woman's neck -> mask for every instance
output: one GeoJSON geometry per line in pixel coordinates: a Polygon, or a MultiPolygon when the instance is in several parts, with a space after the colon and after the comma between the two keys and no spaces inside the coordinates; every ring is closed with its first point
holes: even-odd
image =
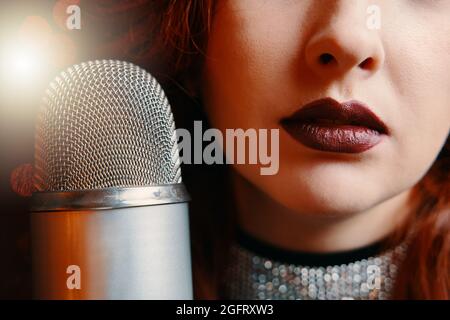
{"type": "Polygon", "coordinates": [[[369,245],[386,237],[393,232],[404,222],[411,211],[409,197],[411,189],[406,191],[363,212],[348,213],[338,217],[321,215],[320,217],[310,215],[300,212],[294,212],[279,204],[260,191],[239,175],[234,173],[232,178],[237,211],[237,222],[242,230],[259,239],[285,249],[312,252],[332,252],[349,250],[369,245]]]}

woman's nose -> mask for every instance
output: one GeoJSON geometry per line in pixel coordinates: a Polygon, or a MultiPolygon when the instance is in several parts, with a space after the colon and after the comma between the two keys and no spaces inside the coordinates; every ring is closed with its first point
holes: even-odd
{"type": "Polygon", "coordinates": [[[343,76],[353,71],[363,74],[369,74],[374,73],[384,64],[384,51],[382,43],[377,30],[370,30],[361,18],[355,21],[350,13],[341,11],[329,18],[330,22],[316,32],[312,34],[307,43],[305,50],[306,62],[311,70],[319,77],[329,79],[332,77],[343,76]]]}

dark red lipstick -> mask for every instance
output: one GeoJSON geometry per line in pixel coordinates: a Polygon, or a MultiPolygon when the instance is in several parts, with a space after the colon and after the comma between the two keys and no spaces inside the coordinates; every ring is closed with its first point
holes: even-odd
{"type": "Polygon", "coordinates": [[[281,124],[292,137],[304,145],[310,148],[322,151],[345,153],[360,153],[370,149],[377,145],[381,141],[384,136],[389,134],[388,128],[380,118],[373,113],[367,106],[360,102],[352,100],[344,103],[340,103],[335,100],[330,98],[317,100],[302,107],[291,116],[282,120],[281,124]]]}

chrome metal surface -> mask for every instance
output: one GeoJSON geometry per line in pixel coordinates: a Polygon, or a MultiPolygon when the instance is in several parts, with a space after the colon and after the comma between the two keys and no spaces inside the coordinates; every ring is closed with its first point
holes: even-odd
{"type": "Polygon", "coordinates": [[[95,211],[69,211],[31,213],[33,260],[33,296],[37,299],[193,299],[188,217],[188,203],[178,203],[157,206],[125,208],[119,209],[95,211]]]}
{"type": "Polygon", "coordinates": [[[180,184],[162,185],[156,186],[125,188],[113,188],[90,190],[59,192],[39,192],[33,194],[31,212],[42,212],[72,210],[101,210],[117,208],[157,205],[184,202],[191,200],[184,185],[180,184]]]}

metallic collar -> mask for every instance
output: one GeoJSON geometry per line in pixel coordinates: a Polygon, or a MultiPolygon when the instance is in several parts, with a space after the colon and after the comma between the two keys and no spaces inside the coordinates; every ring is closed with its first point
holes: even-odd
{"type": "Polygon", "coordinates": [[[286,300],[361,300],[371,299],[378,300],[389,299],[394,283],[399,264],[405,255],[407,245],[404,243],[392,248],[363,258],[362,254],[368,253],[381,246],[375,245],[345,253],[320,255],[316,254],[293,253],[268,246],[264,248],[257,247],[252,239],[248,237],[241,239],[231,247],[230,264],[226,267],[225,288],[226,299],[247,299],[256,300],[263,299],[286,300]],[[324,265],[319,262],[335,261],[337,264],[324,265]],[[342,259],[348,259],[353,256],[359,258],[344,263],[342,259]],[[301,261],[314,263],[309,265],[301,261]]]}

